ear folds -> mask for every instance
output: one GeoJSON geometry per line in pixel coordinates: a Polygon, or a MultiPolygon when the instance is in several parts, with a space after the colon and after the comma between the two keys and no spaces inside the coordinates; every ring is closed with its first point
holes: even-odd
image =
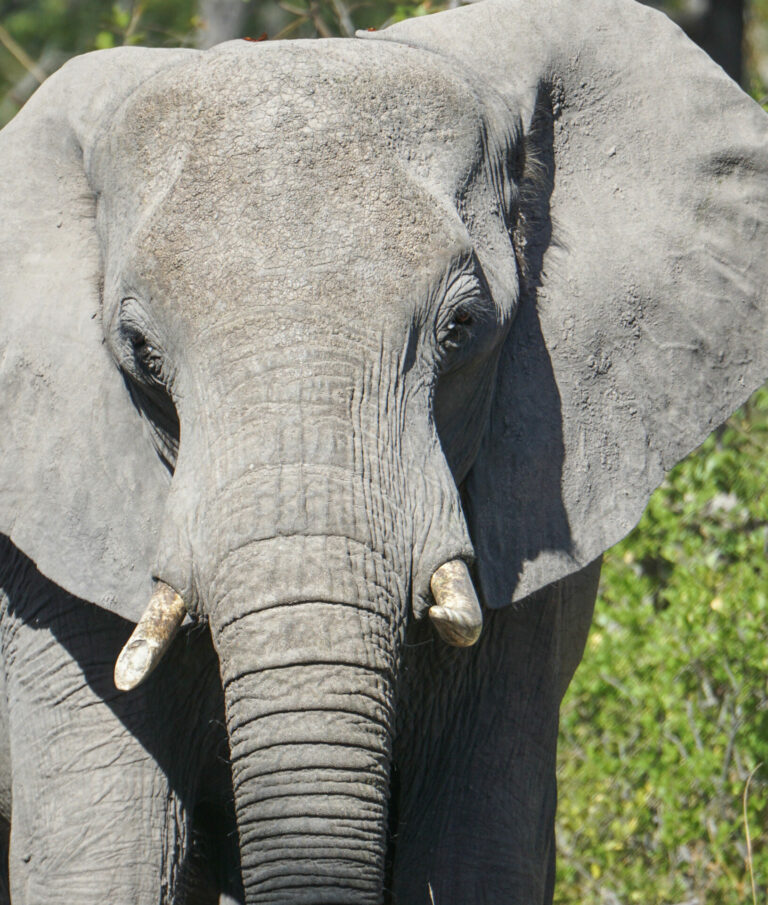
{"type": "Polygon", "coordinates": [[[488,0],[481,4],[398,24],[373,38],[399,41],[454,59],[463,72],[501,94],[510,111],[528,123],[529,150],[540,159],[525,244],[531,274],[501,360],[489,429],[464,491],[485,601],[494,608],[521,598],[588,563],[632,529],[666,470],[691,450],[768,376],[768,117],[664,16],[630,0],[488,0]]]}
{"type": "Polygon", "coordinates": [[[153,51],[128,48],[79,57],[50,79],[0,135],[0,479],[0,530],[37,564],[39,570],[68,591],[135,620],[143,610],[150,592],[150,567],[170,476],[155,452],[119,372],[104,346],[100,310],[101,260],[95,223],[96,200],[86,172],[99,133],[108,128],[109,116],[138,84],[160,69],[189,58],[190,51],[153,51]]]}

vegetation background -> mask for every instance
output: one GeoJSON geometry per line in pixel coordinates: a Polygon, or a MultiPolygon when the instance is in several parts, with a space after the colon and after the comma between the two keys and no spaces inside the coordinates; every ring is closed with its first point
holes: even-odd
{"type": "MultiPolygon", "coordinates": [[[[653,498],[636,531],[606,555],[600,595],[586,656],[567,695],[561,720],[558,905],[726,905],[768,903],[768,395],[767,386],[672,473],[653,498]]],[[[44,77],[75,53],[124,44],[209,46],[232,37],[303,37],[341,35],[458,5],[455,0],[123,0],[0,0],[0,123],[8,122],[44,77]]],[[[768,0],[662,0],[652,4],[665,10],[762,104],[768,100],[768,0]]]]}

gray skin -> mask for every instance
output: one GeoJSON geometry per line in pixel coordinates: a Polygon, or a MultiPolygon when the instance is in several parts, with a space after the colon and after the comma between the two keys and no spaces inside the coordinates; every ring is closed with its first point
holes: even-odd
{"type": "Polygon", "coordinates": [[[10,883],[12,902],[210,903],[218,900],[281,905],[544,903],[552,901],[558,704],[584,649],[602,552],[630,529],[664,472],[745,399],[767,374],[768,129],[765,115],[664,17],[626,0],[489,0],[355,40],[226,44],[207,52],[122,49],[76,59],[46,83],[0,137],[0,346],[2,642],[12,804],[10,883]],[[111,684],[113,663],[150,596],[153,577],[181,594],[191,617],[154,676],[124,695],[111,684]],[[459,557],[471,563],[487,624],[474,649],[448,649],[429,626],[430,577],[441,564],[459,557]]]}

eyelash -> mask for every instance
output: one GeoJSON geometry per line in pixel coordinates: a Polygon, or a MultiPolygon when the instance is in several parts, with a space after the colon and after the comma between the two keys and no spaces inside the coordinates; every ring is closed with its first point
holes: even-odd
{"type": "Polygon", "coordinates": [[[147,340],[145,336],[139,333],[132,333],[130,337],[134,358],[142,372],[151,380],[155,382],[163,382],[163,362],[159,350],[147,340]]]}
{"type": "Polygon", "coordinates": [[[460,349],[470,337],[471,328],[474,324],[474,318],[471,312],[465,307],[457,307],[451,314],[450,318],[438,337],[438,342],[444,351],[449,352],[460,349]]]}
{"type": "Polygon", "coordinates": [[[460,326],[472,326],[473,320],[471,313],[464,309],[459,309],[454,312],[454,316],[448,324],[446,330],[453,330],[460,326]]]}

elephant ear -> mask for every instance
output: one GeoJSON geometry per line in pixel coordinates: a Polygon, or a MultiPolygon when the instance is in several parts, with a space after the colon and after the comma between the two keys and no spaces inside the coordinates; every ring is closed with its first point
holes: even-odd
{"type": "Polygon", "coordinates": [[[100,307],[101,261],[96,225],[96,196],[87,176],[96,137],[108,130],[111,115],[136,86],[159,70],[189,59],[190,52],[127,48],[90,54],[73,60],[51,77],[0,135],[0,499],[0,531],[37,564],[41,572],[69,592],[135,620],[142,612],[150,591],[150,565],[170,478],[153,446],[121,376],[104,343],[100,307]]]}
{"type": "Polygon", "coordinates": [[[500,607],[580,568],[624,536],[635,524],[666,471],[697,445],[768,377],[768,117],[665,16],[630,0],[488,0],[462,9],[401,23],[370,37],[401,42],[451,59],[481,92],[500,94],[511,117],[520,116],[526,129],[529,170],[515,232],[525,269],[518,318],[503,349],[488,433],[465,486],[467,516],[476,549],[481,586],[488,605],[500,607]]]}

